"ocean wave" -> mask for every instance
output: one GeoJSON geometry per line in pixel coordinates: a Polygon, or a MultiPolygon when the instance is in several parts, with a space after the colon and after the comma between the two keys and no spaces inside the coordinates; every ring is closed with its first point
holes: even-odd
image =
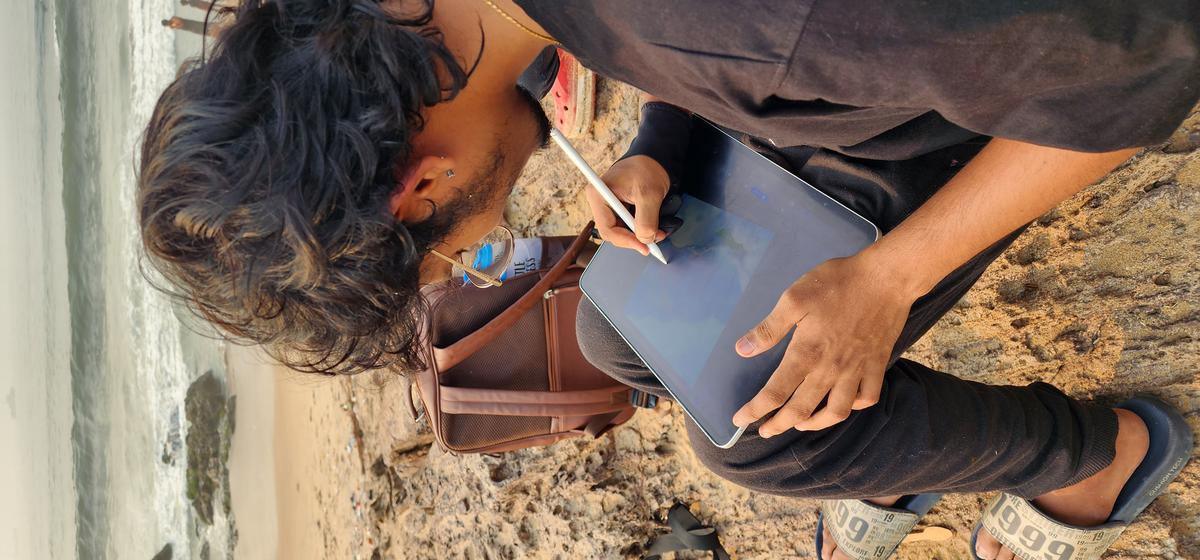
{"type": "Polygon", "coordinates": [[[64,59],[63,83],[68,142],[64,154],[71,307],[72,354],[75,424],[73,432],[78,517],[77,552],[78,557],[150,557],[166,544],[194,558],[207,541],[210,558],[226,558],[232,522],[219,514],[211,526],[199,522],[187,501],[186,450],[179,443],[187,436],[183,410],[187,387],[204,372],[212,369],[223,379],[220,344],[188,331],[181,323],[172,302],[144,278],[135,209],[134,164],[142,130],[159,95],[174,76],[177,63],[174,37],[158,23],[175,12],[173,0],[130,0],[115,6],[107,2],[70,2],[59,6],[60,46],[64,59]],[[164,450],[174,450],[175,460],[164,461],[164,450]]]}

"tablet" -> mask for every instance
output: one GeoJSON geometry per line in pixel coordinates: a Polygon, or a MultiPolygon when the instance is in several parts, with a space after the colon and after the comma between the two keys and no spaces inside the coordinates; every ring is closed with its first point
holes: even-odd
{"type": "Polygon", "coordinates": [[[761,389],[782,358],[787,339],[768,352],[747,360],[735,354],[735,341],[768,314],[787,287],[806,272],[828,259],[853,255],[879,238],[879,230],[870,222],[710,124],[697,117],[681,182],[682,203],[676,215],[683,224],[660,245],[670,264],[604,243],[579,280],[583,291],[714,444],[724,448],[732,446],[744,430],[732,424],[732,416],[761,389]]]}

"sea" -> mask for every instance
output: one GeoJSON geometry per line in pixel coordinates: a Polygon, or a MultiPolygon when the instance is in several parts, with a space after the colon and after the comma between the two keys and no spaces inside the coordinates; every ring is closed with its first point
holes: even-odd
{"type": "Polygon", "coordinates": [[[4,18],[0,26],[0,136],[0,306],[0,462],[0,557],[22,559],[94,558],[149,559],[169,544],[176,558],[229,557],[233,525],[219,506],[212,526],[199,522],[187,499],[184,397],[191,382],[209,370],[224,378],[223,346],[147,280],[135,219],[134,171],[139,138],[159,93],[171,81],[186,51],[160,22],[180,9],[178,0],[3,0],[4,18]]]}

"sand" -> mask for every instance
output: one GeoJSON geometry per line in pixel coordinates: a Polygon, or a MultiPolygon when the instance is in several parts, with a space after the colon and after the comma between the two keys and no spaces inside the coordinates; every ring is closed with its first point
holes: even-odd
{"type": "Polygon", "coordinates": [[[229,457],[229,480],[232,505],[238,537],[234,551],[236,558],[274,558],[278,548],[278,522],[275,480],[275,396],[274,367],[259,351],[234,345],[226,350],[226,368],[230,391],[240,405],[235,408],[235,426],[229,457]]]}
{"type": "MultiPolygon", "coordinates": [[[[327,381],[296,375],[277,377],[275,454],[279,513],[279,549],[281,558],[639,558],[646,539],[664,530],[658,521],[676,500],[691,504],[700,518],[717,527],[728,548],[740,558],[812,558],[816,502],[757,494],[723,481],[706,471],[689,448],[680,411],[668,406],[638,414],[631,422],[599,440],[574,440],[498,456],[450,456],[430,445],[427,425],[411,420],[403,404],[404,383],[379,373],[327,381]],[[351,411],[358,420],[364,445],[356,449],[351,411]]],[[[1075,396],[1112,402],[1141,391],[1158,395],[1181,407],[1195,430],[1200,433],[1200,258],[1200,115],[1194,115],[1168,145],[1154,147],[1041,219],[907,356],[962,377],[992,383],[1052,382],[1075,396]]],[[[573,234],[587,219],[582,180],[556,151],[536,155],[515,192],[505,217],[522,234],[573,234]]],[[[1200,558],[1200,462],[1196,460],[1110,552],[1112,558],[1200,558]]],[[[597,122],[591,137],[575,143],[586,158],[602,169],[626,146],[635,128],[637,99],[631,90],[601,79],[597,122]]],[[[968,534],[989,494],[948,496],[924,522],[951,528],[956,536],[948,542],[902,546],[899,558],[968,558],[968,534]]]]}

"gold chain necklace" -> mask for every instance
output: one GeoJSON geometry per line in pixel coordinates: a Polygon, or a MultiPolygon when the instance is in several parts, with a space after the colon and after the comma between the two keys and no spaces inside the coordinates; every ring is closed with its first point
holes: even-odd
{"type": "Polygon", "coordinates": [[[510,22],[527,33],[539,39],[554,44],[558,44],[554,38],[544,34],[539,33],[531,29],[510,15],[491,0],[481,0],[493,9],[503,17],[510,22]]]}

